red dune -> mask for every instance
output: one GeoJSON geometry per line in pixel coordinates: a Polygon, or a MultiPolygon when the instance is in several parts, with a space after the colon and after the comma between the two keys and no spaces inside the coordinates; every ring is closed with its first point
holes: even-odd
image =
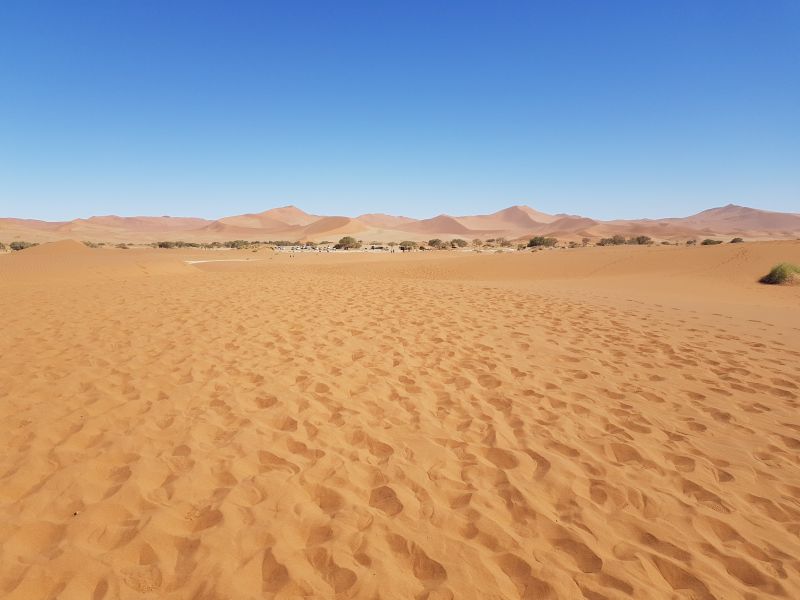
{"type": "Polygon", "coordinates": [[[327,235],[343,235],[362,232],[368,229],[356,220],[348,217],[335,216],[333,217],[324,217],[305,227],[302,231],[303,239],[309,238],[320,239],[327,235]]]}
{"type": "Polygon", "coordinates": [[[392,229],[398,226],[404,225],[416,222],[418,220],[402,216],[396,216],[380,213],[369,213],[358,216],[356,220],[363,223],[368,226],[385,229],[392,229]]]}
{"type": "Polygon", "coordinates": [[[800,236],[800,214],[780,213],[729,205],[682,218],[640,219],[601,221],[563,213],[549,215],[524,206],[515,206],[487,215],[453,217],[446,215],[420,220],[371,212],[354,219],[347,217],[322,217],[308,214],[292,205],[260,212],[226,217],[213,221],[188,217],[129,217],[107,216],[53,223],[21,219],[0,219],[0,240],[52,241],[67,235],[90,241],[125,242],[146,242],[166,240],[203,241],[223,241],[232,237],[247,239],[277,239],[296,240],[303,237],[319,240],[327,235],[357,233],[377,241],[400,241],[405,238],[424,239],[429,237],[481,239],[496,237],[519,239],[532,235],[549,235],[565,240],[607,237],[618,234],[626,236],[647,235],[659,240],[681,240],[706,237],[743,237],[747,239],[793,239],[800,236]]]}
{"type": "Polygon", "coordinates": [[[433,218],[413,222],[398,227],[399,230],[408,232],[417,233],[443,234],[447,235],[468,234],[474,233],[474,231],[469,229],[454,218],[447,215],[440,215],[433,218]]]}

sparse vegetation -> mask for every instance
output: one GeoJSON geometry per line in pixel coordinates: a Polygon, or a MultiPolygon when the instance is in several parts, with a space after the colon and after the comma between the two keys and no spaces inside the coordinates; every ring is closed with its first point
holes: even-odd
{"type": "Polygon", "coordinates": [[[768,274],[764,276],[759,280],[761,283],[774,285],[794,283],[800,281],[800,266],[790,263],[782,263],[773,267],[768,274]]]}
{"type": "Polygon", "coordinates": [[[540,236],[535,236],[528,241],[528,247],[554,247],[558,242],[557,238],[540,236]]]}
{"type": "Polygon", "coordinates": [[[6,250],[6,245],[4,243],[0,242],[0,252],[5,252],[6,250]]]}
{"type": "Polygon", "coordinates": [[[117,243],[115,247],[119,249],[129,249],[129,246],[125,243],[117,243]]]}
{"type": "Polygon", "coordinates": [[[176,241],[160,241],[150,245],[154,247],[168,249],[189,247],[196,248],[200,247],[199,243],[192,242],[176,241]]]}
{"type": "Polygon", "coordinates": [[[729,243],[743,243],[744,241],[744,239],[740,237],[733,237],[735,238],[731,239],[729,243]]]}
{"type": "Polygon", "coordinates": [[[467,246],[468,245],[467,241],[459,238],[458,238],[451,240],[450,245],[451,243],[451,247],[456,248],[462,248],[467,246]]]}
{"type": "Polygon", "coordinates": [[[618,245],[622,245],[626,243],[626,238],[618,233],[610,238],[602,238],[596,245],[603,246],[618,245]]]}
{"type": "Polygon", "coordinates": [[[83,244],[90,248],[97,248],[99,247],[98,244],[91,241],[83,241],[83,244]]]}
{"type": "Polygon", "coordinates": [[[405,240],[407,241],[403,241],[399,244],[401,251],[406,252],[406,251],[410,251],[414,249],[418,246],[417,242],[411,241],[405,240]]]}
{"type": "Polygon", "coordinates": [[[12,251],[18,251],[23,250],[27,248],[33,247],[39,245],[36,243],[32,243],[24,241],[15,241],[11,242],[9,246],[12,251]]]}
{"type": "Polygon", "coordinates": [[[440,249],[444,248],[445,244],[441,239],[432,239],[428,241],[428,246],[435,249],[440,249]]]}
{"type": "Polygon", "coordinates": [[[686,245],[696,245],[697,241],[696,239],[691,239],[686,241],[686,245]]]}
{"type": "Polygon", "coordinates": [[[720,240],[718,240],[707,238],[702,241],[701,245],[707,246],[708,245],[716,245],[724,243],[720,240]]]}

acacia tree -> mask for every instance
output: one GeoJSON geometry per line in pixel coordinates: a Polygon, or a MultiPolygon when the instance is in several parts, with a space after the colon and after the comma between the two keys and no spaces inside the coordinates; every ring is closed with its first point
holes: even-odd
{"type": "Polygon", "coordinates": [[[535,236],[528,241],[528,247],[551,247],[555,246],[558,242],[557,238],[540,236],[535,236]]]}
{"type": "Polygon", "coordinates": [[[343,250],[353,249],[361,247],[361,243],[354,238],[350,236],[346,236],[341,238],[337,244],[335,244],[334,248],[339,249],[345,249],[343,250]]]}

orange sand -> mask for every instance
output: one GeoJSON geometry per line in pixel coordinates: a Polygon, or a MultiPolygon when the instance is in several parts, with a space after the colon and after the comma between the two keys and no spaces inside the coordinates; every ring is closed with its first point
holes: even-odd
{"type": "Polygon", "coordinates": [[[261,258],[250,262],[186,264],[183,260],[209,258],[209,252],[93,250],[63,241],[0,257],[0,520],[0,597],[7,599],[260,598],[672,598],[715,599],[800,598],[800,287],[761,286],[754,281],[780,260],[800,262],[800,242],[781,242],[689,248],[594,248],[485,256],[458,253],[297,255],[228,253],[225,258],[261,258]]]}

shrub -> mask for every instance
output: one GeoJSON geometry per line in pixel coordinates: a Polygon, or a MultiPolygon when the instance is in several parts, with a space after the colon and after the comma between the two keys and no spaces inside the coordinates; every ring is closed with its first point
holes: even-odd
{"type": "Polygon", "coordinates": [[[626,243],[626,238],[618,233],[610,238],[602,238],[597,244],[601,246],[618,245],[622,245],[626,243]]]}
{"type": "Polygon", "coordinates": [[[95,243],[90,241],[83,241],[83,244],[86,246],[90,248],[96,248],[100,247],[95,243]]]}
{"type": "Polygon", "coordinates": [[[551,247],[555,246],[559,242],[556,238],[540,236],[535,236],[528,241],[528,247],[551,247]]]}
{"type": "Polygon", "coordinates": [[[583,237],[582,240],[582,244],[583,246],[587,246],[590,242],[591,241],[590,238],[587,237],[583,237]]]}
{"type": "Polygon", "coordinates": [[[445,246],[444,242],[440,239],[432,239],[428,241],[428,245],[433,248],[437,249],[441,249],[445,246]]]}
{"type": "Polygon", "coordinates": [[[761,283],[768,284],[783,284],[794,283],[800,279],[800,266],[789,263],[782,263],[773,267],[770,272],[759,280],[761,283]]]}
{"type": "Polygon", "coordinates": [[[6,251],[6,247],[4,243],[0,242],[0,252],[4,252],[6,251]]]}
{"type": "Polygon", "coordinates": [[[474,247],[481,247],[483,244],[482,240],[475,238],[471,242],[474,247]]]}
{"type": "Polygon", "coordinates": [[[337,244],[335,244],[334,248],[347,250],[361,247],[361,243],[354,238],[350,236],[346,236],[341,238],[337,244]]]}
{"type": "Polygon", "coordinates": [[[739,237],[734,237],[736,238],[731,239],[729,243],[742,243],[744,242],[743,238],[739,237]]]}
{"type": "Polygon", "coordinates": [[[37,243],[32,243],[24,241],[15,241],[10,243],[9,247],[10,247],[12,251],[18,251],[38,245],[37,243]]]}
{"type": "Polygon", "coordinates": [[[467,241],[459,238],[458,238],[451,240],[451,247],[456,248],[456,247],[461,248],[465,247],[468,245],[467,241]]]}
{"type": "Polygon", "coordinates": [[[686,245],[696,245],[697,241],[696,239],[691,239],[686,241],[686,245]]]}
{"type": "Polygon", "coordinates": [[[402,241],[399,245],[401,249],[401,251],[408,251],[412,250],[418,246],[417,242],[411,241],[402,241]]]}
{"type": "Polygon", "coordinates": [[[238,249],[243,249],[247,248],[250,244],[245,240],[233,240],[224,242],[223,246],[227,248],[238,249]]]}
{"type": "Polygon", "coordinates": [[[633,245],[649,245],[653,243],[653,240],[649,236],[641,235],[640,236],[632,237],[629,239],[627,243],[633,245]]]}
{"type": "Polygon", "coordinates": [[[701,245],[717,245],[722,243],[722,241],[720,240],[716,240],[707,238],[702,241],[701,245]]]}

